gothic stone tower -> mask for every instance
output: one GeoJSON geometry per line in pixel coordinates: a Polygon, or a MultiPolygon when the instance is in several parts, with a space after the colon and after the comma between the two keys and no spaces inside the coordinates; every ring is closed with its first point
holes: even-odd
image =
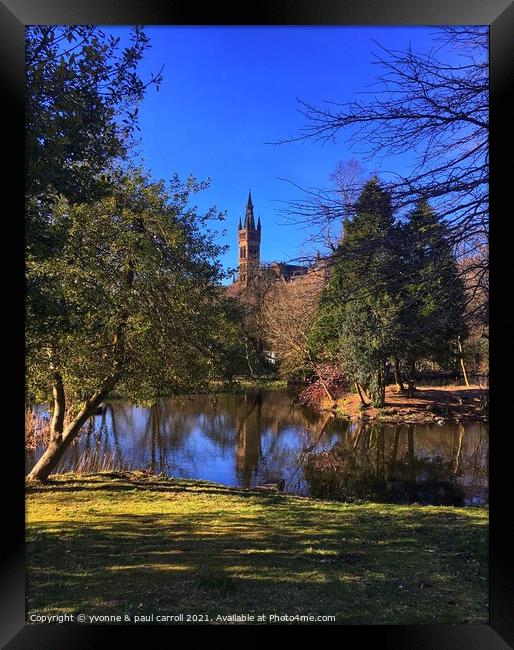
{"type": "Polygon", "coordinates": [[[239,259],[238,263],[239,273],[239,282],[247,287],[250,281],[257,276],[260,266],[260,253],[261,229],[260,216],[255,227],[254,211],[251,194],[251,192],[249,192],[245,215],[244,224],[239,220],[238,230],[239,250],[239,259]]]}

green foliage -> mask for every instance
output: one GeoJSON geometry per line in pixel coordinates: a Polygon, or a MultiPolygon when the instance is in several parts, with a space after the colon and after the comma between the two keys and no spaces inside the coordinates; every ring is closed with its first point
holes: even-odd
{"type": "Polygon", "coordinates": [[[231,361],[228,354],[236,345],[236,321],[224,299],[220,286],[221,268],[216,259],[221,250],[205,226],[213,211],[201,217],[188,205],[190,194],[206,186],[191,179],[183,185],[176,177],[166,188],[163,182],[152,182],[140,172],[120,176],[114,193],[93,203],[71,205],[64,197],[58,200],[52,214],[52,237],[60,246],[44,259],[29,254],[27,259],[28,293],[27,322],[27,380],[30,395],[40,399],[46,396],[53,369],[58,369],[64,379],[68,400],[76,402],[84,399],[114,375],[118,388],[127,398],[135,401],[148,400],[208,381],[215,376],[230,374],[231,361]]]}
{"type": "Polygon", "coordinates": [[[374,177],[365,186],[355,206],[355,216],[345,223],[344,237],[335,259],[332,276],[322,297],[311,335],[311,344],[315,353],[343,366],[348,375],[361,383],[369,389],[374,406],[383,405],[386,363],[395,350],[398,336],[398,307],[395,300],[395,287],[398,261],[397,254],[391,243],[394,228],[390,196],[374,177]]]}
{"type": "MultiPolygon", "coordinates": [[[[124,155],[127,150],[128,138],[136,127],[137,105],[143,97],[147,84],[137,75],[137,67],[149,45],[149,40],[141,26],[130,29],[130,45],[120,52],[120,39],[107,35],[97,26],[69,26],[39,25],[27,27],[26,34],[26,186],[28,195],[40,195],[52,189],[72,202],[95,198],[103,192],[102,176],[113,160],[124,155]]],[[[155,76],[149,83],[160,81],[155,76]]]]}
{"type": "Polygon", "coordinates": [[[153,76],[145,83],[138,74],[138,65],[149,46],[149,40],[142,27],[133,27],[128,33],[129,45],[122,50],[120,39],[108,35],[97,26],[72,26],[38,25],[26,28],[25,142],[26,232],[27,247],[35,255],[45,256],[61,243],[52,239],[51,216],[53,202],[62,195],[72,204],[96,200],[110,192],[114,180],[111,169],[125,158],[137,127],[138,106],[148,85],[160,83],[160,75],[153,76]]]}
{"type": "Polygon", "coordinates": [[[399,291],[399,299],[402,304],[402,337],[404,344],[397,355],[409,364],[422,356],[446,365],[455,355],[452,346],[458,336],[465,337],[466,329],[464,320],[465,300],[464,288],[455,259],[447,239],[447,228],[425,201],[421,200],[410,214],[402,232],[402,243],[403,257],[402,266],[403,276],[399,291]]]}
{"type": "Polygon", "coordinates": [[[150,44],[142,27],[130,28],[125,46],[97,26],[33,26],[26,29],[26,200],[27,288],[27,388],[29,397],[46,400],[54,371],[62,374],[68,403],[80,401],[113,378],[126,398],[148,399],[218,375],[229,376],[238,357],[237,316],[222,298],[220,286],[221,269],[216,259],[220,251],[206,225],[215,212],[200,217],[189,204],[190,195],[206,186],[191,179],[185,185],[175,177],[166,188],[163,182],[151,182],[142,172],[129,170],[126,160],[137,126],[137,107],[149,85],[160,85],[160,75],[153,75],[145,83],[138,74],[138,66],[150,44]]]}
{"type": "Polygon", "coordinates": [[[447,241],[445,227],[425,201],[420,201],[403,226],[394,223],[390,194],[374,177],[364,187],[355,207],[354,216],[345,223],[343,240],[333,259],[333,274],[322,296],[310,337],[310,343],[313,354],[343,367],[347,374],[366,387],[374,407],[384,406],[387,363],[395,356],[410,369],[419,357],[445,362],[455,357],[454,346],[457,337],[465,335],[464,312],[464,290],[450,245],[447,241]]]}

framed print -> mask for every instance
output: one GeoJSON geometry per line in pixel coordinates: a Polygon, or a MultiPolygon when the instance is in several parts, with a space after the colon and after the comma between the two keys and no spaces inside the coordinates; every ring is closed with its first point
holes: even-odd
{"type": "Polygon", "coordinates": [[[4,240],[24,241],[24,270],[7,275],[14,299],[8,340],[25,346],[25,364],[9,372],[7,413],[13,414],[4,469],[12,515],[2,567],[2,643],[7,648],[87,647],[128,634],[131,640],[182,626],[195,635],[246,633],[251,624],[260,636],[276,626],[342,627],[360,640],[397,648],[509,648],[514,641],[512,615],[507,468],[508,383],[498,377],[503,355],[499,294],[489,323],[489,249],[493,260],[493,298],[510,239],[500,233],[507,220],[508,143],[514,9],[508,0],[470,6],[464,3],[266,3],[246,12],[217,7],[196,13],[183,3],[1,1],[2,83],[6,114],[8,192],[14,197],[4,240]],[[23,447],[18,432],[22,411],[26,421],[23,447]],[[489,440],[489,404],[494,433],[489,440]]]}

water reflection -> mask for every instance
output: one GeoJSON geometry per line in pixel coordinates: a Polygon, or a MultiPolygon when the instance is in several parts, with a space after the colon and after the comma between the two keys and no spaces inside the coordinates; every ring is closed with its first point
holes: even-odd
{"type": "MultiPolygon", "coordinates": [[[[335,418],[328,414],[318,414],[298,404],[284,391],[265,391],[239,395],[223,394],[186,396],[165,400],[150,408],[142,408],[118,401],[108,404],[101,414],[92,418],[86,430],[61,463],[59,470],[80,469],[90,471],[112,467],[148,469],[171,476],[202,479],[246,487],[283,479],[286,491],[326,498],[450,504],[455,505],[481,505],[487,502],[488,429],[485,424],[417,425],[361,424],[335,418]]],[[[27,472],[41,451],[27,453],[27,472]]]]}
{"type": "Polygon", "coordinates": [[[357,498],[388,502],[408,503],[413,502],[447,505],[458,505],[483,504],[487,502],[487,461],[488,447],[487,432],[484,425],[433,426],[358,424],[349,426],[338,442],[326,450],[313,451],[303,460],[305,476],[311,495],[326,498],[357,498]]]}

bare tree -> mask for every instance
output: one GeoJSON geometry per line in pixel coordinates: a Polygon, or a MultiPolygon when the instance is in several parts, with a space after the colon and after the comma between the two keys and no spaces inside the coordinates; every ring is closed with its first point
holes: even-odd
{"type": "MultiPolygon", "coordinates": [[[[473,258],[473,285],[481,288],[477,294],[471,286],[469,296],[488,298],[482,289],[487,286],[488,259],[483,253],[486,249],[488,233],[488,30],[484,26],[443,26],[434,33],[434,46],[429,53],[415,53],[410,47],[404,51],[389,50],[377,45],[376,62],[381,70],[375,86],[363,99],[317,106],[300,100],[300,111],[306,119],[306,124],[297,137],[282,142],[296,140],[335,141],[338,136],[345,136],[348,143],[365,150],[364,161],[385,160],[394,165],[395,156],[409,154],[413,162],[406,173],[387,172],[388,185],[397,214],[401,215],[423,196],[448,224],[448,235],[458,259],[473,258]]],[[[305,189],[304,198],[289,205],[284,212],[292,220],[312,225],[331,247],[332,240],[326,238],[327,232],[333,232],[333,224],[344,217],[348,209],[347,198],[355,191],[348,173],[352,166],[347,162],[345,178],[345,197],[340,194],[338,174],[333,175],[334,187],[330,189],[305,189]]]]}
{"type": "Polygon", "coordinates": [[[228,288],[227,295],[237,301],[241,314],[240,326],[246,355],[246,362],[251,376],[259,374],[258,370],[266,356],[266,331],[264,314],[266,305],[273,291],[277,279],[269,264],[262,264],[259,273],[250,279],[247,286],[242,283],[235,283],[228,288]]]}
{"type": "Polygon", "coordinates": [[[364,183],[370,176],[361,162],[354,158],[347,161],[339,161],[328,177],[332,185],[326,188],[308,188],[302,187],[288,179],[282,179],[296,187],[301,193],[301,198],[288,202],[286,206],[281,209],[281,213],[289,223],[306,225],[310,233],[306,248],[307,252],[293,261],[307,263],[312,262],[312,256],[308,251],[313,251],[334,254],[337,250],[343,236],[344,222],[353,214],[353,206],[358,197],[364,183]]]}
{"type": "Polygon", "coordinates": [[[321,267],[317,269],[313,268],[310,272],[291,281],[280,280],[275,283],[267,301],[264,306],[264,320],[267,339],[280,364],[280,372],[287,376],[303,373],[306,369],[317,371],[309,352],[308,337],[315,315],[320,295],[325,282],[325,269],[321,267]]]}

